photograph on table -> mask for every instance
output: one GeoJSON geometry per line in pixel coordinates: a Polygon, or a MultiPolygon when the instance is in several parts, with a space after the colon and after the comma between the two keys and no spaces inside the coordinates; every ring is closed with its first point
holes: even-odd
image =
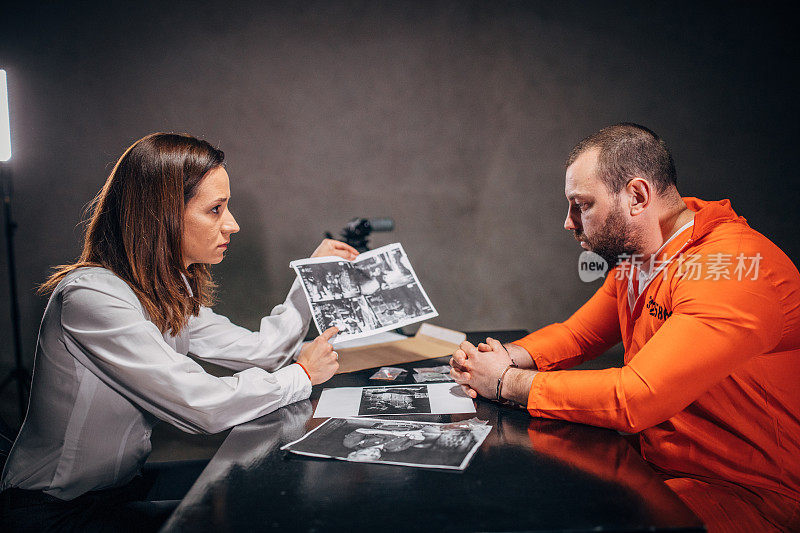
{"type": "Polygon", "coordinates": [[[491,426],[476,420],[443,424],[439,423],[397,420],[382,420],[366,418],[329,418],[328,420],[298,440],[280,448],[297,454],[356,462],[364,462],[443,469],[463,470],[491,430],[491,426]]]}
{"type": "Polygon", "coordinates": [[[475,402],[466,395],[460,386],[450,382],[441,383],[419,383],[391,385],[379,385],[363,387],[339,387],[323,389],[314,413],[314,418],[390,415],[394,416],[416,414],[442,414],[475,413],[475,402]]]}
{"type": "Polygon", "coordinates": [[[418,383],[439,382],[452,382],[454,380],[450,374],[451,367],[448,365],[441,365],[443,366],[431,367],[419,367],[414,369],[413,379],[418,383]]]}
{"type": "Polygon", "coordinates": [[[365,416],[407,414],[431,414],[431,405],[428,393],[428,387],[410,385],[402,387],[363,387],[358,416],[365,416]]]}
{"type": "Polygon", "coordinates": [[[413,377],[414,381],[418,383],[425,383],[448,382],[454,382],[454,379],[449,374],[441,373],[423,373],[421,374],[414,374],[413,377]]]}
{"type": "Polygon", "coordinates": [[[289,264],[296,272],[300,279],[316,325],[320,333],[332,326],[339,328],[337,343],[399,328],[438,316],[437,312],[421,285],[402,246],[398,242],[362,254],[352,262],[333,257],[313,258],[293,261],[289,264]]]}

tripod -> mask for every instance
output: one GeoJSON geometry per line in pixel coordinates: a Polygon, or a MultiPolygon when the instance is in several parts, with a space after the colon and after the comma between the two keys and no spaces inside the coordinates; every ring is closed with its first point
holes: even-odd
{"type": "Polygon", "coordinates": [[[2,196],[5,224],[6,246],[9,283],[9,296],[11,311],[12,330],[14,354],[14,366],[7,376],[0,383],[0,391],[15,381],[17,385],[19,414],[19,423],[21,424],[25,414],[31,377],[23,366],[22,357],[20,326],[20,319],[14,249],[14,235],[17,225],[12,216],[11,207],[11,202],[13,194],[11,176],[5,164],[0,163],[0,180],[2,184],[2,196]]]}

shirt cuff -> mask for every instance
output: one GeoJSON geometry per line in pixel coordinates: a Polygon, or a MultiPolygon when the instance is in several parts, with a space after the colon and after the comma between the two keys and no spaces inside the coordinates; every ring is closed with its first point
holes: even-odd
{"type": "Polygon", "coordinates": [[[540,370],[533,378],[528,397],[527,405],[526,407],[531,416],[539,416],[537,407],[537,401],[542,393],[542,387],[545,380],[541,376],[542,372],[540,370]]]}
{"type": "Polygon", "coordinates": [[[548,365],[542,354],[538,352],[533,353],[526,344],[522,342],[525,339],[521,339],[516,341],[512,341],[511,343],[525,350],[530,356],[535,369],[540,371],[548,365]]]}
{"type": "Polygon", "coordinates": [[[311,382],[303,369],[298,364],[291,364],[274,372],[273,375],[281,387],[284,392],[284,406],[310,397],[311,393],[311,382]]]}
{"type": "MultiPolygon", "coordinates": [[[[553,363],[549,361],[545,354],[539,351],[532,351],[527,345],[523,343],[522,340],[512,342],[512,343],[526,350],[530,356],[536,370],[541,371],[551,370],[556,367],[557,363],[553,363]]],[[[571,359],[568,357],[563,360],[571,359]]]]}

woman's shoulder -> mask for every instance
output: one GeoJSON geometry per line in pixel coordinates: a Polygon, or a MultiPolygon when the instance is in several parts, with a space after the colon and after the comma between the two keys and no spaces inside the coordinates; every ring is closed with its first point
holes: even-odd
{"type": "Polygon", "coordinates": [[[119,283],[127,285],[122,279],[109,269],[99,266],[83,266],[74,269],[67,273],[56,287],[56,291],[63,289],[68,286],[76,286],[91,285],[96,283],[107,284],[114,284],[119,283]]]}
{"type": "Polygon", "coordinates": [[[63,298],[69,295],[83,294],[90,298],[110,298],[122,300],[130,303],[136,307],[140,307],[138,299],[133,291],[125,281],[109,269],[91,266],[93,267],[79,267],[67,273],[54,290],[53,296],[59,295],[63,298]]]}

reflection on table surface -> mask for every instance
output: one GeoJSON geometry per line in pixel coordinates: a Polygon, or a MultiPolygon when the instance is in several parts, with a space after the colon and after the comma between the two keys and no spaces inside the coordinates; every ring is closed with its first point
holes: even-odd
{"type": "MultiPolygon", "coordinates": [[[[477,416],[494,427],[464,472],[345,462],[298,456],[280,450],[281,446],[298,438],[325,420],[311,418],[322,388],[315,387],[311,399],[296,403],[233,430],[164,529],[230,531],[271,529],[282,530],[487,530],[614,530],[661,529],[702,530],[700,522],[653,472],[626,440],[614,431],[558,421],[532,419],[526,411],[478,400],[475,415],[410,415],[402,418],[443,423],[477,416]]],[[[369,385],[373,369],[335,376],[325,387],[369,385]]],[[[446,363],[447,357],[397,366],[408,368],[446,363]]]]}

